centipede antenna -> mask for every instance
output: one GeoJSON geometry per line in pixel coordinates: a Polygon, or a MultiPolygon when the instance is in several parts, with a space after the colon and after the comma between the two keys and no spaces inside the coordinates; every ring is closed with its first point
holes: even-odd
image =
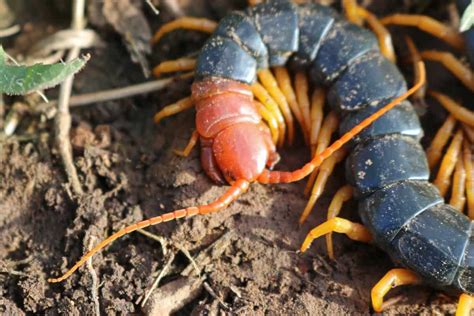
{"type": "Polygon", "coordinates": [[[396,98],[379,110],[364,120],[346,133],[320,154],[316,156],[308,163],[301,168],[291,172],[276,171],[264,170],[258,178],[257,181],[261,183],[288,183],[298,181],[307,176],[323,163],[322,162],[330,156],[357,135],[368,126],[394,107],[417,91],[425,82],[426,78],[426,73],[423,61],[418,64],[421,75],[418,82],[404,94],[396,98]]]}
{"type": "Polygon", "coordinates": [[[152,39],[152,44],[156,44],[164,35],[175,30],[180,29],[194,30],[203,32],[207,33],[211,33],[215,30],[217,26],[217,22],[207,19],[203,18],[187,17],[182,17],[169,22],[164,24],[154,35],[152,39]]]}
{"type": "Polygon", "coordinates": [[[216,212],[227,207],[230,203],[234,201],[241,195],[246,192],[249,186],[249,182],[245,180],[236,180],[226,192],[213,202],[209,204],[200,206],[190,207],[163,214],[128,226],[118,231],[99,243],[92,249],[88,252],[73,266],[65,273],[61,276],[57,278],[49,278],[47,282],[56,283],[63,281],[71,275],[91,257],[117,239],[136,230],[166,222],[180,218],[206,214],[216,212]]]}

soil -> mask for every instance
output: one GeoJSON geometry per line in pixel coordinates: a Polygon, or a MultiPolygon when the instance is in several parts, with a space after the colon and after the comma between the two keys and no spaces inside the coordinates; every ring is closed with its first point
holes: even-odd
{"type": "MultiPolygon", "coordinates": [[[[17,136],[1,142],[0,153],[0,313],[8,315],[41,314],[54,315],[58,314],[83,315],[95,313],[93,273],[85,266],[61,284],[47,284],[46,278],[58,275],[80,258],[83,252],[112,232],[145,218],[183,207],[206,203],[220,195],[227,188],[214,185],[202,171],[196,149],[187,159],[174,155],[171,149],[184,147],[194,127],[194,114],[192,110],[167,119],[157,126],[152,121],[153,114],[165,105],[189,94],[190,81],[183,80],[155,94],[73,109],[73,131],[71,137],[74,147],[75,163],[86,194],[80,197],[72,194],[54,144],[53,123],[34,116],[25,119],[36,127],[35,133],[29,138],[19,137],[27,128],[21,125],[17,136]]],[[[98,298],[101,314],[150,314],[160,301],[160,291],[156,290],[144,309],[139,304],[172,253],[177,254],[159,287],[174,284],[183,278],[180,274],[191,262],[177,247],[185,248],[195,258],[227,233],[230,241],[201,268],[207,286],[200,283],[199,291],[180,293],[189,303],[174,309],[178,315],[312,315],[373,314],[370,305],[370,289],[393,265],[386,254],[372,246],[353,242],[342,236],[335,236],[336,261],[327,257],[324,239],[317,240],[306,254],[296,252],[308,231],[324,220],[327,207],[333,194],[343,183],[343,165],[340,165],[308,221],[300,227],[297,220],[305,204],[304,182],[286,185],[252,185],[248,193],[220,213],[167,223],[146,230],[166,239],[166,252],[157,241],[139,233],[133,233],[120,239],[92,259],[92,265],[98,279],[98,298]]],[[[75,80],[74,93],[85,93],[144,81],[140,66],[133,63],[121,39],[110,26],[95,23],[91,26],[98,31],[107,46],[89,51],[93,58],[75,80]]],[[[397,303],[387,309],[386,315],[406,314],[417,315],[446,314],[455,312],[455,299],[423,285],[392,290],[388,296],[397,303]]],[[[34,9],[16,11],[18,21],[30,21],[23,33],[5,43],[7,48],[20,50],[40,36],[68,26],[68,8],[61,4],[46,5],[42,0],[34,9]]],[[[194,32],[176,32],[157,46],[149,60],[151,64],[196,52],[207,37],[194,32]]],[[[182,1],[175,2],[185,14],[218,19],[231,9],[245,7],[244,1],[182,1]]],[[[278,165],[279,169],[294,169],[306,162],[310,154],[301,141],[282,152],[283,161],[278,165]]],[[[158,17],[143,4],[142,8],[153,30],[174,17],[174,12],[164,5],[158,17]]],[[[384,5],[372,6],[375,12],[382,15],[399,9],[415,10],[410,1],[385,1],[384,5]]],[[[436,108],[422,118],[426,125],[427,143],[443,117],[442,111],[436,108]]],[[[452,93],[462,90],[444,70],[433,65],[430,70],[441,74],[436,87],[449,86],[452,93]]],[[[348,203],[341,216],[357,220],[356,205],[348,203]]],[[[446,47],[419,32],[407,31],[430,44],[446,47]]],[[[443,17],[442,4],[434,3],[427,12],[443,17]]],[[[53,88],[48,95],[53,99],[56,92],[53,88]]]]}

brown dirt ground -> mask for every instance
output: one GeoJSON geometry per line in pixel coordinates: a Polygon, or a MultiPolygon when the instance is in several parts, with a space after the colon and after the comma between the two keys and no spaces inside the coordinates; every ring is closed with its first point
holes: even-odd
{"type": "MultiPolygon", "coordinates": [[[[147,96],[96,105],[73,110],[74,142],[80,145],[85,141],[88,145],[75,149],[75,162],[87,194],[80,198],[72,196],[53,143],[51,122],[38,124],[36,136],[29,140],[10,139],[0,145],[0,313],[13,315],[34,314],[94,314],[90,271],[84,267],[63,283],[51,286],[44,279],[57,275],[77,260],[93,240],[98,240],[126,225],[170,210],[211,201],[226,189],[213,184],[202,172],[196,151],[187,159],[176,157],[170,150],[184,145],[194,126],[192,111],[167,119],[157,127],[152,123],[152,114],[165,105],[189,93],[189,81],[182,81],[163,91],[147,96]],[[111,144],[90,142],[105,135],[111,139],[111,144]]],[[[231,241],[220,256],[212,256],[211,262],[203,267],[207,283],[231,309],[225,309],[204,289],[179,311],[179,315],[235,314],[252,315],[313,315],[370,314],[370,289],[385,272],[393,266],[387,255],[372,246],[352,242],[341,236],[335,236],[337,260],[331,261],[327,257],[323,240],[318,240],[304,256],[295,252],[310,228],[323,221],[331,196],[343,182],[342,164],[308,222],[300,227],[296,221],[304,205],[303,182],[289,185],[252,185],[250,191],[225,210],[217,214],[163,224],[148,230],[166,238],[171,245],[182,245],[195,257],[227,231],[231,233],[231,241]]],[[[92,260],[99,279],[99,297],[101,312],[108,315],[146,313],[137,302],[150,287],[166,260],[159,243],[137,232],[120,239],[92,260]]],[[[132,63],[118,36],[106,28],[98,28],[108,47],[91,51],[93,58],[75,82],[75,93],[83,93],[143,81],[139,67],[132,63]]],[[[445,314],[454,312],[455,300],[428,287],[418,286],[394,290],[389,296],[398,300],[385,314],[445,314]]],[[[167,39],[155,49],[152,63],[196,51],[206,37],[194,33],[177,32],[175,37],[167,39]]],[[[218,18],[232,8],[242,8],[242,1],[200,1],[195,2],[179,1],[185,13],[218,18]]],[[[44,8],[38,8],[39,12],[30,22],[33,27],[13,41],[7,42],[7,47],[25,43],[34,30],[62,28],[68,21],[56,17],[49,20],[44,8]]],[[[301,143],[283,151],[280,169],[295,169],[308,159],[308,152],[301,143]]],[[[169,274],[160,284],[173,283],[189,262],[184,255],[178,254],[169,274]]],[[[373,9],[378,13],[400,11],[401,1],[387,1],[373,9]]],[[[171,19],[172,15],[165,8],[159,18],[147,13],[153,27],[171,19]]],[[[442,73],[439,85],[444,86],[454,81],[442,69],[431,67],[431,71],[442,73]]],[[[342,215],[357,220],[354,204],[349,204],[342,215]]],[[[427,12],[438,13],[436,4],[427,12]]],[[[422,34],[414,32],[421,39],[427,38],[422,34]]],[[[168,252],[176,251],[169,245],[168,252]]]]}

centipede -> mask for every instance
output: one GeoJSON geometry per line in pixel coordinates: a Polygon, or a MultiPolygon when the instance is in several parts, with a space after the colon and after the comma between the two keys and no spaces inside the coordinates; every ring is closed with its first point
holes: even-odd
{"type": "MultiPolygon", "coordinates": [[[[311,197],[299,220],[302,224],[310,214],[336,164],[345,160],[347,185],[337,191],[328,211],[328,220],[309,232],[300,249],[304,253],[316,238],[326,236],[329,256],[334,257],[331,233],[341,233],[356,241],[373,243],[387,253],[399,267],[390,271],[373,287],[371,294],[373,310],[380,312],[384,309],[383,298],[393,286],[425,283],[449,293],[461,294],[456,315],[469,315],[474,299],[474,237],[472,221],[444,198],[448,189],[452,172],[464,168],[464,179],[469,188],[455,186],[459,194],[452,194],[455,203],[461,203],[466,189],[469,212],[474,212],[474,202],[471,154],[460,127],[454,137],[446,155],[442,160],[442,152],[457,121],[468,130],[473,126],[466,109],[439,92],[428,92],[452,113],[440,129],[426,155],[420,143],[424,132],[413,105],[407,98],[419,92],[426,81],[424,59],[444,63],[471,91],[473,82],[472,71],[441,52],[414,53],[416,79],[411,89],[395,64],[395,55],[386,26],[392,24],[415,26],[440,38],[457,49],[465,50],[473,62],[473,28],[462,34],[426,17],[395,15],[379,19],[352,0],[343,1],[346,17],[327,6],[301,1],[271,0],[266,1],[250,1],[247,9],[230,13],[218,22],[200,18],[183,17],[162,25],[153,38],[154,45],[167,34],[177,29],[197,30],[211,34],[195,59],[186,58],[160,63],[153,71],[156,76],[179,71],[193,71],[194,77],[190,96],[165,107],[154,116],[156,124],[165,118],[194,107],[196,128],[186,148],[176,153],[186,157],[198,142],[202,169],[214,183],[231,186],[221,197],[206,205],[188,207],[147,219],[124,228],[99,243],[60,277],[47,279],[52,283],[61,282],[70,276],[92,256],[117,239],[139,229],[178,219],[218,212],[243,195],[252,183],[273,184],[296,182],[308,177],[307,193],[311,197]],[[277,149],[293,143],[298,134],[297,124],[305,143],[310,147],[312,159],[302,167],[293,171],[274,170],[280,158],[277,149]],[[361,223],[355,223],[338,216],[342,204],[352,197],[356,199],[361,223]],[[439,174],[434,183],[430,183],[430,170],[441,161],[439,174]],[[316,88],[310,99],[305,97],[309,84],[306,74],[316,88]],[[294,89],[286,66],[296,73],[294,89]],[[454,160],[464,147],[464,164],[454,160]],[[322,108],[326,101],[330,114],[323,118],[322,108]],[[339,138],[330,144],[332,133],[339,133],[339,138]]],[[[468,5],[460,1],[460,12],[468,5]]]]}

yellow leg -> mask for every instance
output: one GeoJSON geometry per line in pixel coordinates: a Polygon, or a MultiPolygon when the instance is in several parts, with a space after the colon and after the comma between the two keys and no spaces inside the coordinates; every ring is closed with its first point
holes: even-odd
{"type": "Polygon", "coordinates": [[[393,288],[402,285],[408,285],[419,284],[421,281],[420,277],[413,272],[409,270],[405,269],[392,269],[372,288],[371,295],[373,308],[375,312],[380,313],[383,311],[383,299],[386,294],[393,288]]]}
{"type": "Polygon", "coordinates": [[[458,130],[455,135],[441,163],[441,165],[437,175],[434,181],[434,185],[438,187],[440,193],[444,198],[451,182],[451,176],[460,154],[462,144],[463,140],[463,135],[462,130],[458,130]]]}
{"type": "Polygon", "coordinates": [[[294,137],[294,129],[293,118],[287,101],[283,93],[279,88],[276,80],[270,70],[266,69],[262,69],[258,71],[258,77],[261,83],[276,102],[281,110],[288,128],[288,141],[290,145],[293,143],[294,137]]]}
{"type": "Polygon", "coordinates": [[[197,131],[195,130],[194,130],[188,143],[184,149],[182,150],[174,150],[174,153],[179,156],[186,157],[188,156],[197,143],[197,142],[199,139],[199,135],[197,131]]]}
{"type": "Polygon", "coordinates": [[[279,147],[283,146],[285,137],[286,129],[285,121],[277,103],[273,99],[263,86],[256,82],[251,86],[252,92],[257,99],[271,112],[276,119],[278,123],[279,134],[278,145],[279,147]]]}
{"type": "Polygon", "coordinates": [[[274,144],[277,144],[279,137],[278,123],[277,120],[270,110],[268,110],[264,105],[259,102],[254,102],[254,103],[258,111],[269,127],[272,135],[272,139],[274,144]]]}
{"type": "Polygon", "coordinates": [[[164,73],[169,73],[174,72],[194,70],[196,63],[196,59],[184,58],[179,58],[181,59],[165,61],[161,63],[154,67],[153,72],[154,76],[157,77],[161,76],[164,73]]]}
{"type": "MultiPolygon", "coordinates": [[[[328,209],[327,220],[329,220],[338,216],[341,210],[343,203],[351,199],[353,194],[353,188],[349,185],[345,185],[338,190],[334,196],[330,204],[328,209]]],[[[334,259],[334,253],[333,246],[332,233],[328,233],[326,236],[326,243],[328,255],[331,259],[334,259]]]]}
{"type": "Polygon", "coordinates": [[[248,0],[248,5],[250,6],[254,6],[263,2],[263,0],[248,0]]]}
{"type": "MultiPolygon", "coordinates": [[[[338,115],[334,112],[330,112],[323,122],[318,139],[315,154],[313,157],[319,154],[328,147],[331,140],[331,135],[337,130],[339,123],[338,115]]],[[[310,191],[313,186],[315,180],[318,172],[316,169],[310,176],[304,192],[305,195],[309,194],[310,191]]]]}
{"type": "Polygon", "coordinates": [[[442,151],[444,147],[447,143],[452,134],[454,128],[456,124],[456,120],[451,114],[443,124],[438,131],[435,136],[432,142],[427,150],[427,157],[430,170],[433,169],[439,161],[442,155],[442,151]]]}
{"type": "Polygon", "coordinates": [[[469,126],[466,124],[462,124],[462,128],[466,137],[468,141],[472,144],[474,143],[474,127],[469,126]]]}
{"type": "Polygon", "coordinates": [[[319,136],[324,115],[323,110],[326,94],[325,90],[321,88],[317,88],[313,93],[312,97],[311,106],[311,110],[310,119],[311,123],[310,128],[310,140],[311,152],[312,156],[315,154],[317,146],[317,141],[319,136]]]}
{"type": "MultiPolygon", "coordinates": [[[[411,38],[407,36],[405,39],[411,58],[412,63],[413,65],[414,81],[416,82],[420,77],[420,72],[417,66],[418,62],[422,62],[422,58],[420,53],[416,46],[411,38]]],[[[413,97],[417,100],[424,101],[425,97],[426,89],[426,85],[424,85],[424,86],[414,93],[413,97]]]]}
{"type": "Polygon", "coordinates": [[[178,101],[163,108],[162,110],[155,114],[154,119],[154,123],[159,123],[163,118],[171,116],[190,108],[193,106],[193,101],[191,97],[187,97],[178,101]]]}
{"type": "Polygon", "coordinates": [[[463,293],[460,297],[459,300],[458,305],[455,316],[469,316],[471,315],[471,311],[474,307],[474,296],[466,294],[463,293]]]}
{"type": "Polygon", "coordinates": [[[152,44],[156,43],[166,34],[175,30],[180,29],[184,29],[200,31],[207,33],[211,33],[217,28],[217,23],[211,20],[203,18],[186,17],[182,17],[162,25],[160,29],[155,33],[152,40],[152,44]]]}
{"type": "Polygon", "coordinates": [[[346,15],[347,19],[355,24],[362,25],[363,21],[366,21],[368,25],[376,35],[378,39],[380,49],[382,53],[386,58],[395,63],[396,61],[396,56],[393,45],[391,36],[386,28],[376,16],[367,10],[362,7],[358,5],[356,0],[343,0],[343,5],[346,15]]]}
{"type": "Polygon", "coordinates": [[[473,73],[469,67],[461,62],[452,54],[448,52],[444,52],[433,50],[422,51],[421,54],[422,58],[426,60],[435,61],[439,62],[445,67],[456,77],[469,89],[474,92],[474,78],[473,73]]]}
{"type": "Polygon", "coordinates": [[[313,240],[329,233],[334,232],[346,234],[350,239],[357,241],[366,242],[370,242],[372,238],[369,231],[361,224],[351,222],[345,219],[336,217],[327,221],[313,229],[309,233],[306,237],[300,249],[304,253],[310,246],[313,240]]]}
{"type": "Polygon", "coordinates": [[[452,206],[462,212],[465,205],[466,199],[465,194],[466,178],[466,174],[464,166],[463,159],[459,159],[456,164],[453,179],[452,191],[451,196],[449,203],[452,206]]]}
{"type": "Polygon", "coordinates": [[[302,116],[304,121],[307,128],[306,132],[309,137],[309,128],[311,123],[310,112],[310,103],[308,91],[309,89],[308,79],[305,72],[298,72],[295,76],[296,95],[302,116]]]}
{"type": "Polygon", "coordinates": [[[324,190],[326,184],[329,177],[332,173],[334,169],[335,165],[344,159],[347,153],[347,151],[342,148],[336,152],[330,157],[325,161],[322,164],[319,169],[319,172],[315,182],[308,202],[301,216],[300,215],[299,223],[301,224],[305,221],[312,211],[315,204],[321,195],[324,190]]]}
{"type": "Polygon", "coordinates": [[[433,96],[438,102],[458,120],[474,128],[474,112],[469,110],[458,103],[446,95],[439,92],[433,91],[429,91],[429,95],[433,96]]]}
{"type": "Polygon", "coordinates": [[[464,41],[461,35],[455,30],[428,16],[419,15],[399,14],[395,14],[381,19],[381,23],[385,25],[395,24],[396,25],[413,26],[419,28],[419,29],[443,40],[452,46],[460,50],[464,50],[464,41]]]}
{"type": "Polygon", "coordinates": [[[472,154],[471,150],[470,145],[466,140],[463,145],[463,159],[464,165],[466,172],[466,190],[467,202],[468,216],[472,221],[474,218],[474,168],[472,160],[472,154]]]}
{"type": "Polygon", "coordinates": [[[359,7],[356,0],[343,0],[342,3],[342,7],[343,5],[345,15],[347,20],[351,22],[360,26],[362,26],[362,25],[364,21],[363,17],[359,14],[359,10],[358,12],[359,7]]]}
{"type": "Polygon", "coordinates": [[[275,76],[279,86],[287,101],[290,107],[293,114],[301,127],[305,140],[308,140],[309,134],[307,131],[307,127],[304,122],[303,117],[298,104],[288,71],[285,67],[275,67],[274,70],[275,76]]]}

